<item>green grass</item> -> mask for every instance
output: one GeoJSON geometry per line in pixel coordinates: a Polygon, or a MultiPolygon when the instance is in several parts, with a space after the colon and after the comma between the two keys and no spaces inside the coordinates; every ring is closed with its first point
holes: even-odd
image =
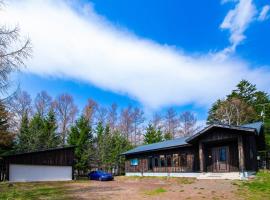
{"type": "Polygon", "coordinates": [[[177,178],[177,183],[180,184],[191,184],[195,182],[195,178],[177,178]]]}
{"type": "Polygon", "coordinates": [[[234,183],[237,184],[239,186],[238,193],[241,196],[248,200],[263,200],[270,199],[270,171],[262,171],[258,172],[255,179],[253,180],[240,182],[234,183]]]}
{"type": "Polygon", "coordinates": [[[167,192],[168,191],[163,188],[157,188],[153,190],[148,190],[144,192],[146,195],[152,196],[159,195],[159,194],[167,192]]]}
{"type": "Polygon", "coordinates": [[[65,187],[63,182],[55,182],[51,183],[13,183],[15,184],[7,183],[1,183],[0,186],[0,200],[62,200],[66,199],[64,200],[72,199],[67,196],[66,195],[65,187]]]}

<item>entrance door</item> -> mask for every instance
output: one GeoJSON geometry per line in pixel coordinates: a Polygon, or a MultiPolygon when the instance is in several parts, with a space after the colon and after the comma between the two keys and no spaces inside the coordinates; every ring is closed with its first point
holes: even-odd
{"type": "Polygon", "coordinates": [[[229,172],[229,150],[228,146],[223,146],[219,147],[216,147],[212,148],[212,156],[213,172],[229,172]]]}

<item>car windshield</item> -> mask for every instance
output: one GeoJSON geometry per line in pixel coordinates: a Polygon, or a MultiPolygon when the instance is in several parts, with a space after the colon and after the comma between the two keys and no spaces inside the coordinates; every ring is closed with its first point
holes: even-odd
{"type": "Polygon", "coordinates": [[[98,171],[96,172],[103,175],[108,174],[106,172],[102,171],[98,171]]]}

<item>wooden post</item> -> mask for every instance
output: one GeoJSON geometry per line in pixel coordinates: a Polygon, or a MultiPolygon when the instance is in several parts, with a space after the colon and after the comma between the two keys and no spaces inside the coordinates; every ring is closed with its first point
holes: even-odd
{"type": "Polygon", "coordinates": [[[239,135],[238,138],[238,149],[239,165],[239,169],[240,171],[244,171],[245,169],[245,161],[244,154],[243,143],[243,139],[242,135],[239,135]]]}
{"type": "Polygon", "coordinates": [[[204,157],[203,150],[203,146],[202,142],[199,142],[199,154],[200,168],[200,172],[204,172],[204,157]]]}

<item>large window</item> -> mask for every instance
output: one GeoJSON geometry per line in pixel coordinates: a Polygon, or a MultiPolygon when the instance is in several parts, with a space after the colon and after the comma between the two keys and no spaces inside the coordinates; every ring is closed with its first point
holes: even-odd
{"type": "Polygon", "coordinates": [[[219,160],[222,161],[226,161],[226,149],[224,146],[222,149],[221,147],[219,152],[220,156],[219,154],[219,160]]]}
{"type": "Polygon", "coordinates": [[[184,153],[180,155],[180,166],[182,167],[186,167],[187,165],[187,155],[188,154],[184,153]]]}
{"type": "Polygon", "coordinates": [[[160,155],[160,159],[161,167],[165,167],[165,156],[164,155],[160,155]]]}
{"type": "Polygon", "coordinates": [[[133,166],[137,166],[139,161],[137,160],[139,159],[135,158],[130,160],[130,165],[133,166]]]}
{"type": "Polygon", "coordinates": [[[153,161],[152,157],[149,157],[148,160],[148,170],[152,170],[153,168],[153,162],[151,161],[153,161]]]}
{"type": "Polygon", "coordinates": [[[172,162],[171,155],[167,155],[166,157],[167,163],[167,167],[171,167],[172,166],[172,162]]]}
{"type": "Polygon", "coordinates": [[[173,165],[174,167],[178,167],[179,165],[179,158],[178,154],[173,154],[173,165]]]}
{"type": "Polygon", "coordinates": [[[154,160],[154,165],[155,167],[159,167],[159,161],[158,157],[155,157],[154,160]]]}

